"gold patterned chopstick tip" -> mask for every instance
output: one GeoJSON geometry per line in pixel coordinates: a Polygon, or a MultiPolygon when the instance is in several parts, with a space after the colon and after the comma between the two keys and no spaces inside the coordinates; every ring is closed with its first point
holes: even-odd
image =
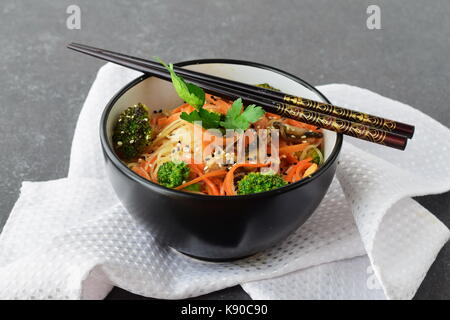
{"type": "Polygon", "coordinates": [[[332,116],[319,113],[315,111],[309,110],[303,108],[281,103],[274,105],[277,114],[284,116],[322,128],[354,137],[375,143],[399,149],[404,150],[407,142],[407,138],[396,134],[368,126],[332,116]]]}
{"type": "Polygon", "coordinates": [[[414,131],[414,126],[388,119],[383,118],[365,113],[344,108],[333,105],[295,96],[286,95],[282,98],[288,104],[301,107],[324,114],[331,115],[339,119],[343,119],[362,124],[395,134],[404,136],[408,138],[412,138],[414,131]]]}

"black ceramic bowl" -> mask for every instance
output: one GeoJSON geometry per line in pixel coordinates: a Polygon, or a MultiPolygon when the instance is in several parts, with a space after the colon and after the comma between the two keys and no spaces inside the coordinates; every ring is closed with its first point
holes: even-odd
{"type": "MultiPolygon", "coordinates": [[[[324,131],[325,147],[325,162],[320,169],[309,178],[273,191],[256,194],[240,196],[212,196],[193,194],[169,189],[144,179],[127,168],[118,158],[111,147],[111,132],[119,113],[136,102],[141,102],[156,110],[176,107],[182,103],[176,94],[171,84],[154,77],[142,76],[125,86],[107,105],[101,119],[100,131],[101,143],[105,157],[107,173],[114,189],[125,208],[140,222],[145,224],[157,240],[185,254],[208,260],[223,260],[240,258],[251,255],[278,243],[303,224],[311,215],[323,198],[334,176],[338,157],[342,143],[342,135],[328,131],[324,131]]],[[[316,89],[302,80],[285,72],[263,65],[251,62],[216,59],[182,62],[177,65],[191,69],[252,84],[266,82],[280,89],[284,92],[328,102],[326,98],[316,89]]]]}

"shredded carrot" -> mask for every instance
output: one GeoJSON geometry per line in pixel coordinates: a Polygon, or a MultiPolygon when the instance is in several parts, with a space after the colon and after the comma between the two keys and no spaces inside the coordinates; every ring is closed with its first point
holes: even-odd
{"type": "Polygon", "coordinates": [[[180,112],[184,112],[189,113],[195,110],[192,106],[186,103],[176,108],[171,111],[171,114],[179,113],[180,112]]]}
{"type": "MultiPolygon", "coordinates": [[[[206,185],[208,193],[208,194],[215,195],[219,195],[219,192],[216,186],[209,178],[205,178],[204,181],[206,185]]],[[[194,170],[195,173],[200,177],[200,176],[204,175],[203,169],[203,165],[201,166],[194,164],[190,164],[189,167],[194,170]]]]}
{"type": "Polygon", "coordinates": [[[185,188],[190,185],[194,184],[203,180],[207,178],[212,177],[226,175],[228,171],[224,170],[217,170],[205,174],[189,181],[175,188],[176,190],[180,190],[185,188]]]}
{"type": "Polygon", "coordinates": [[[163,114],[162,113],[158,113],[158,114],[152,116],[150,121],[150,125],[153,127],[155,127],[157,124],[159,119],[164,118],[165,118],[167,117],[163,114]]]}
{"type": "Polygon", "coordinates": [[[222,180],[220,187],[220,195],[225,195],[224,184],[222,180]]]}
{"type": "Polygon", "coordinates": [[[285,181],[289,182],[290,183],[298,181],[301,177],[300,172],[301,172],[307,169],[311,164],[312,157],[309,157],[305,159],[300,161],[296,164],[289,168],[285,177],[285,181]]]}
{"type": "Polygon", "coordinates": [[[280,155],[281,154],[291,154],[297,152],[302,151],[310,144],[306,143],[303,143],[299,144],[282,147],[279,150],[280,155]]]}
{"type": "Polygon", "coordinates": [[[157,121],[157,125],[160,127],[164,127],[168,125],[174,121],[180,118],[181,112],[178,112],[173,114],[168,117],[163,117],[158,119],[157,121]]]}
{"type": "Polygon", "coordinates": [[[250,167],[257,168],[264,167],[270,165],[270,163],[264,164],[241,163],[240,163],[239,163],[232,166],[226,175],[224,181],[224,190],[226,195],[234,195],[236,194],[234,186],[234,173],[238,168],[243,167],[250,167]]]}
{"type": "Polygon", "coordinates": [[[276,119],[280,119],[281,117],[280,115],[272,113],[266,112],[265,115],[270,118],[276,119]]]}
{"type": "Polygon", "coordinates": [[[206,94],[205,97],[206,102],[204,106],[203,107],[208,110],[222,114],[226,114],[230,108],[232,104],[232,103],[221,98],[212,98],[213,96],[209,94],[206,94]]]}
{"type": "Polygon", "coordinates": [[[254,127],[257,129],[262,128],[267,128],[269,125],[269,120],[266,116],[262,116],[258,121],[254,123],[254,127]]]}
{"type": "Polygon", "coordinates": [[[285,120],[285,123],[289,125],[295,126],[301,128],[307,129],[315,132],[319,132],[318,128],[316,126],[304,123],[291,119],[290,120],[289,118],[285,120]]]}
{"type": "Polygon", "coordinates": [[[134,166],[132,169],[132,171],[133,171],[142,177],[148,180],[152,180],[151,179],[149,175],[142,167],[138,166],[134,166]]]}
{"type": "Polygon", "coordinates": [[[291,164],[299,162],[298,161],[297,157],[296,159],[292,154],[285,154],[286,158],[285,158],[288,162],[289,163],[291,164]]]}

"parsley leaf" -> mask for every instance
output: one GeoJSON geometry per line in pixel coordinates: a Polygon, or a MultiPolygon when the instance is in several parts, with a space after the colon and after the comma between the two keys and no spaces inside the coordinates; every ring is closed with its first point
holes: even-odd
{"type": "Polygon", "coordinates": [[[182,98],[185,102],[189,104],[198,110],[202,108],[205,102],[205,94],[203,90],[199,87],[191,83],[187,83],[184,79],[180,77],[175,73],[173,68],[173,64],[168,65],[163,61],[159,58],[155,57],[155,59],[159,61],[170,73],[172,82],[176,91],[180,98],[182,98]]]}
{"type": "Polygon", "coordinates": [[[221,127],[225,129],[236,129],[245,130],[249,128],[250,124],[255,122],[264,115],[264,111],[260,106],[250,105],[242,112],[243,106],[242,99],[240,98],[234,101],[233,105],[228,111],[223,122],[221,114],[209,111],[203,108],[205,101],[205,94],[203,89],[191,83],[187,83],[184,79],[176,74],[173,67],[173,63],[168,65],[159,58],[155,57],[170,73],[172,82],[177,94],[187,103],[196,109],[190,113],[183,112],[180,116],[181,119],[192,123],[200,120],[204,129],[216,129],[221,127]]]}
{"type": "Polygon", "coordinates": [[[211,112],[203,108],[201,108],[199,112],[200,116],[202,120],[202,126],[206,129],[208,129],[219,128],[220,124],[221,116],[221,114],[215,112],[211,112]]]}
{"type": "Polygon", "coordinates": [[[242,99],[240,98],[235,100],[232,106],[228,111],[224,121],[220,121],[220,125],[227,129],[236,129],[245,130],[249,128],[250,124],[255,122],[259,120],[265,113],[261,107],[253,105],[250,105],[241,113],[243,106],[242,99]]]}
{"type": "Polygon", "coordinates": [[[184,120],[192,123],[196,121],[201,121],[202,123],[203,128],[208,129],[214,129],[219,128],[221,115],[217,113],[213,112],[211,112],[203,108],[200,108],[199,111],[195,110],[188,114],[189,113],[183,112],[180,116],[180,118],[184,120]]]}
{"type": "Polygon", "coordinates": [[[252,105],[247,106],[243,113],[239,116],[244,119],[251,123],[253,123],[259,120],[265,113],[265,112],[262,108],[262,107],[252,104],[252,105]]]}
{"type": "Polygon", "coordinates": [[[180,118],[184,120],[192,123],[196,121],[202,121],[202,120],[197,110],[195,110],[189,113],[183,112],[181,113],[180,118]]]}

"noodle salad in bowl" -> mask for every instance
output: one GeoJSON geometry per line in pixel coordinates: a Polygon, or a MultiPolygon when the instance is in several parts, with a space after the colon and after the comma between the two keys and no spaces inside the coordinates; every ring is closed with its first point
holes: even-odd
{"type": "MultiPolygon", "coordinates": [[[[170,71],[175,90],[185,103],[170,110],[161,109],[150,112],[148,107],[139,102],[123,111],[119,116],[114,127],[113,142],[116,153],[133,172],[148,180],[166,187],[192,193],[219,196],[245,195],[273,190],[310,177],[323,164],[323,135],[320,128],[265,111],[260,107],[253,105],[244,106],[241,99],[231,100],[204,93],[202,89],[186,82],[173,71],[173,66],[164,64],[170,71]]],[[[257,85],[273,90],[277,89],[265,83],[257,85]]]]}

